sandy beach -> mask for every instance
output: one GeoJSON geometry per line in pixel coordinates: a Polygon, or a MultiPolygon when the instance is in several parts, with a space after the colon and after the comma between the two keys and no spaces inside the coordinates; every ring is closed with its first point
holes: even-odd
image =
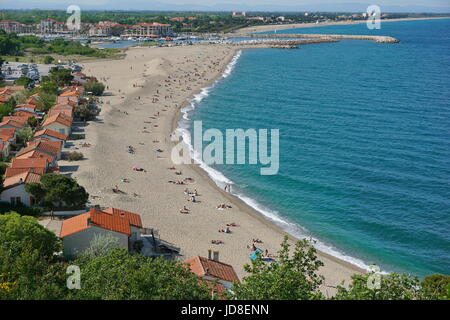
{"type": "MultiPolygon", "coordinates": [[[[259,32],[263,32],[283,30],[289,29],[304,28],[325,26],[340,25],[344,25],[359,24],[366,23],[366,20],[361,20],[357,21],[342,21],[332,22],[310,23],[284,24],[278,25],[267,25],[247,27],[236,30],[231,34],[243,34],[259,32]]],[[[404,21],[421,20],[446,19],[450,18],[450,17],[429,17],[425,18],[407,18],[391,19],[381,20],[381,28],[383,23],[388,22],[404,21]]]]}
{"type": "MultiPolygon", "coordinates": [[[[107,86],[99,106],[102,110],[96,121],[89,122],[83,129],[86,139],[74,141],[86,159],[78,162],[72,175],[90,193],[90,204],[124,209],[141,214],[144,226],[159,230],[161,238],[181,248],[181,261],[197,255],[207,256],[209,249],[220,251],[220,261],[233,265],[240,278],[246,275],[242,265],[249,262],[250,250],[246,247],[252,244],[252,238],[262,240],[258,247],[275,255],[285,234],[281,229],[263,218],[260,214],[239,200],[218,188],[197,165],[176,165],[176,170],[170,170],[174,165],[171,160],[170,153],[174,143],[170,141],[170,137],[180,118],[180,108],[191,97],[220,76],[239,48],[222,46],[196,45],[198,46],[151,48],[129,48],[123,60],[103,60],[84,63],[85,74],[95,76],[107,86]],[[167,182],[181,180],[187,177],[194,178],[195,184],[179,185],[167,182]],[[192,192],[195,188],[199,194],[194,204],[183,191],[187,188],[192,192]],[[225,229],[228,223],[236,223],[238,227],[231,227],[232,234],[220,233],[218,229],[225,229]],[[218,210],[217,205],[224,203],[232,206],[228,209],[218,210]],[[132,166],[139,166],[146,171],[133,171],[132,166]],[[210,240],[221,240],[224,244],[214,245],[210,240]],[[179,213],[185,205],[190,214],[179,213]],[[115,193],[111,191],[116,186],[124,193],[115,193]],[[128,152],[128,145],[135,149],[134,155],[128,152]],[[90,143],[91,147],[80,147],[83,142],[90,143]],[[130,182],[121,182],[125,178],[130,182]]],[[[325,277],[324,294],[331,295],[334,291],[333,287],[345,280],[349,281],[351,274],[363,271],[353,265],[319,251],[319,258],[326,264],[320,271],[325,277]]],[[[61,166],[74,164],[61,162],[61,166]]]]}

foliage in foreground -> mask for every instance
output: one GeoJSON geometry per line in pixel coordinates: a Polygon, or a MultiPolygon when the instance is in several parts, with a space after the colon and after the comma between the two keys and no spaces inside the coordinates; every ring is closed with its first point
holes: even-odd
{"type": "Polygon", "coordinates": [[[21,215],[27,216],[31,216],[36,217],[42,214],[43,210],[40,208],[28,207],[22,204],[14,205],[8,202],[0,201],[0,215],[3,214],[13,211],[16,212],[21,215]]]}
{"type": "Polygon", "coordinates": [[[317,259],[315,248],[306,240],[298,241],[295,246],[293,253],[290,253],[290,247],[287,236],[281,244],[281,249],[278,253],[278,259],[271,263],[267,263],[259,259],[252,260],[251,265],[245,265],[244,268],[250,275],[244,278],[241,284],[235,284],[233,288],[235,298],[247,300],[270,300],[275,298],[281,300],[304,300],[319,299],[324,298],[318,289],[323,282],[323,276],[318,275],[317,271],[324,264],[317,259]]]}
{"type": "Polygon", "coordinates": [[[95,247],[74,261],[63,263],[52,254],[60,250],[60,243],[55,234],[41,226],[34,217],[21,216],[16,213],[12,212],[0,216],[0,300],[9,299],[209,299],[209,290],[199,282],[199,278],[178,262],[159,259],[153,260],[138,254],[131,254],[123,249],[99,245],[97,240],[95,247]],[[67,276],[66,272],[68,265],[78,265],[81,270],[81,289],[69,290],[66,285],[67,276]]]}
{"type": "Polygon", "coordinates": [[[105,255],[86,260],[84,256],[74,261],[75,265],[81,265],[81,290],[71,290],[68,297],[74,299],[138,300],[145,299],[159,300],[164,299],[209,299],[209,293],[207,288],[199,283],[199,278],[192,273],[180,263],[161,259],[152,260],[139,254],[131,254],[121,248],[114,248],[105,255]]]}
{"type": "MultiPolygon", "coordinates": [[[[116,248],[114,239],[94,239],[89,249],[74,260],[64,262],[53,254],[61,249],[60,241],[53,233],[40,225],[35,218],[11,212],[0,216],[0,299],[167,299],[211,299],[210,290],[200,279],[179,262],[147,258],[139,254],[133,254],[124,249],[116,248]],[[81,289],[68,289],[66,284],[69,276],[66,272],[68,265],[80,266],[81,273],[81,289]]],[[[268,264],[258,259],[246,267],[250,275],[244,278],[241,284],[235,284],[229,298],[244,299],[287,299],[291,300],[306,299],[325,299],[318,289],[324,279],[316,273],[322,263],[317,259],[315,249],[306,241],[299,241],[291,253],[286,238],[281,246],[278,261],[268,264]]],[[[351,284],[346,288],[340,286],[334,300],[361,300],[450,299],[450,277],[443,275],[431,275],[421,282],[410,276],[394,274],[382,275],[380,279],[380,289],[369,289],[367,285],[371,273],[363,275],[354,275],[351,284]]]]}
{"type": "Polygon", "coordinates": [[[420,284],[425,297],[426,298],[437,300],[450,300],[450,275],[432,274],[425,277],[421,284],[420,284]]]}
{"type": "Polygon", "coordinates": [[[58,299],[64,287],[62,268],[55,260],[53,253],[59,251],[60,247],[59,241],[55,234],[38,224],[35,218],[28,216],[21,216],[15,212],[11,212],[0,216],[0,299],[58,299]]]}
{"type": "Polygon", "coordinates": [[[348,289],[342,286],[338,286],[338,292],[333,299],[340,300],[413,300],[424,299],[423,293],[420,289],[418,278],[408,275],[392,273],[385,275],[378,275],[379,279],[379,286],[374,286],[373,288],[369,288],[368,283],[372,283],[371,277],[378,276],[371,272],[362,275],[356,274],[352,276],[352,281],[348,289]]]}

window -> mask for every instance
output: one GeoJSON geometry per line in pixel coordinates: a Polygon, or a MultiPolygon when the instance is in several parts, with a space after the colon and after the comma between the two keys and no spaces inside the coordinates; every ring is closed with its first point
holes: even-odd
{"type": "Polygon", "coordinates": [[[11,196],[10,201],[12,205],[17,205],[21,204],[21,197],[12,197],[11,196]]]}

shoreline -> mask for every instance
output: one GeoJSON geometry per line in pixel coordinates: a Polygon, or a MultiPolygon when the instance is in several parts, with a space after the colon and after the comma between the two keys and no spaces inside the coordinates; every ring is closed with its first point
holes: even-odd
{"type": "MultiPolygon", "coordinates": [[[[221,261],[233,265],[240,278],[246,276],[242,265],[249,262],[247,246],[254,237],[262,240],[261,248],[273,253],[277,251],[285,234],[293,243],[296,238],[290,235],[240,199],[222,191],[199,165],[176,165],[177,169],[183,171],[183,177],[194,177],[195,185],[177,186],[166,182],[172,178],[179,179],[166,169],[173,165],[165,151],[158,156],[153,149],[157,147],[170,151],[175,144],[168,139],[181,118],[183,109],[193,97],[222,77],[224,70],[240,48],[228,46],[203,46],[160,48],[130,48],[121,62],[107,61],[85,62],[85,71],[95,76],[109,87],[101,98],[101,112],[98,120],[89,123],[84,129],[87,138],[76,143],[91,142],[92,147],[81,150],[86,159],[79,162],[79,168],[72,174],[95,199],[91,197],[90,204],[117,207],[141,214],[145,226],[154,228],[160,231],[161,238],[181,248],[184,260],[196,255],[207,256],[207,249],[220,250],[221,261]],[[199,189],[201,203],[196,204],[188,202],[182,192],[186,187],[199,189]],[[231,222],[236,222],[239,226],[229,235],[218,233],[217,229],[231,222]],[[150,173],[137,173],[130,170],[133,164],[143,165],[150,173]],[[144,127],[150,131],[147,135],[137,130],[147,115],[156,120],[144,121],[144,127]],[[125,146],[132,144],[137,148],[136,156],[125,153],[125,146]],[[231,203],[233,208],[222,211],[216,209],[217,203],[231,203]],[[116,185],[127,193],[123,195],[114,194],[109,187],[116,185]],[[193,214],[184,215],[177,212],[184,205],[191,209],[193,214]],[[226,243],[221,245],[212,245],[209,239],[219,239],[226,243]],[[159,101],[152,103],[144,100],[152,100],[159,89],[159,101]],[[119,183],[122,177],[130,179],[131,183],[119,183]],[[149,136],[159,141],[155,144],[149,143],[149,136]],[[191,79],[197,72],[203,79],[191,79]],[[173,86],[178,86],[177,81],[184,84],[174,90],[173,86]],[[163,99],[164,94],[170,94],[170,99],[163,99]],[[134,191],[139,197],[129,196],[134,191]],[[138,81],[139,87],[131,86],[138,81]]],[[[332,255],[318,250],[318,256],[326,265],[319,271],[326,279],[323,291],[331,296],[335,291],[334,287],[344,281],[348,284],[351,274],[366,272],[357,266],[332,255]]]]}
{"type": "MultiPolygon", "coordinates": [[[[265,224],[277,232],[287,236],[291,242],[295,242],[303,238],[290,233],[268,216],[264,214],[263,209],[259,210],[241,198],[239,194],[225,192],[222,187],[218,185],[218,181],[214,179],[206,169],[200,166],[203,165],[212,170],[216,171],[232,184],[235,183],[230,180],[221,172],[203,163],[190,165],[194,171],[206,178],[210,186],[225,197],[232,203],[251,216],[265,224]]],[[[172,131],[180,130],[180,125],[183,121],[190,122],[192,121],[183,119],[183,115],[194,111],[195,109],[184,112],[181,110],[187,107],[195,96],[202,93],[206,89],[214,89],[216,83],[224,80],[224,75],[225,71],[230,65],[235,57],[239,58],[237,56],[240,51],[253,48],[236,48],[233,57],[227,61],[223,68],[222,73],[218,78],[214,80],[197,92],[192,92],[192,99],[187,99],[174,116],[172,124],[172,131]]],[[[363,267],[338,256],[338,254],[343,255],[349,259],[359,260],[360,259],[346,255],[335,250],[335,254],[326,252],[316,247],[318,254],[345,265],[350,268],[354,268],[355,273],[363,273],[367,271],[369,267],[363,260],[357,261],[365,266],[363,267]]],[[[327,245],[323,243],[320,239],[314,238],[313,240],[326,247],[327,245]]],[[[292,223],[285,220],[285,218],[276,216],[286,224],[292,223]]],[[[303,227],[293,222],[299,229],[303,227]]],[[[235,69],[233,64],[232,68],[231,72],[235,69]]],[[[195,161],[191,154],[190,158],[195,161]]],[[[196,103],[197,107],[201,101],[196,103]]],[[[174,147],[175,143],[171,145],[174,147]]],[[[332,252],[334,250],[330,248],[332,252]]]]}
{"type": "MultiPolygon", "coordinates": [[[[259,32],[279,31],[280,30],[296,29],[318,27],[332,26],[341,25],[346,25],[361,24],[366,23],[366,20],[359,20],[357,21],[344,21],[334,22],[310,23],[280,24],[282,25],[267,25],[247,27],[238,29],[230,33],[230,35],[245,34],[259,32]]],[[[386,22],[416,21],[417,20],[429,20],[450,19],[450,16],[446,16],[442,17],[434,17],[412,18],[384,19],[381,20],[381,25],[386,22]]]]}

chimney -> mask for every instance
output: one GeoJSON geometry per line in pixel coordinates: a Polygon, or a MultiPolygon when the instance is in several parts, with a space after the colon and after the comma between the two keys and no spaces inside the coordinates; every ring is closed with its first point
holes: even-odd
{"type": "Polygon", "coordinates": [[[219,262],[219,251],[214,251],[213,254],[213,260],[219,262]]]}
{"type": "Polygon", "coordinates": [[[208,249],[208,260],[211,260],[212,258],[212,250],[210,249],[208,249]]]}

